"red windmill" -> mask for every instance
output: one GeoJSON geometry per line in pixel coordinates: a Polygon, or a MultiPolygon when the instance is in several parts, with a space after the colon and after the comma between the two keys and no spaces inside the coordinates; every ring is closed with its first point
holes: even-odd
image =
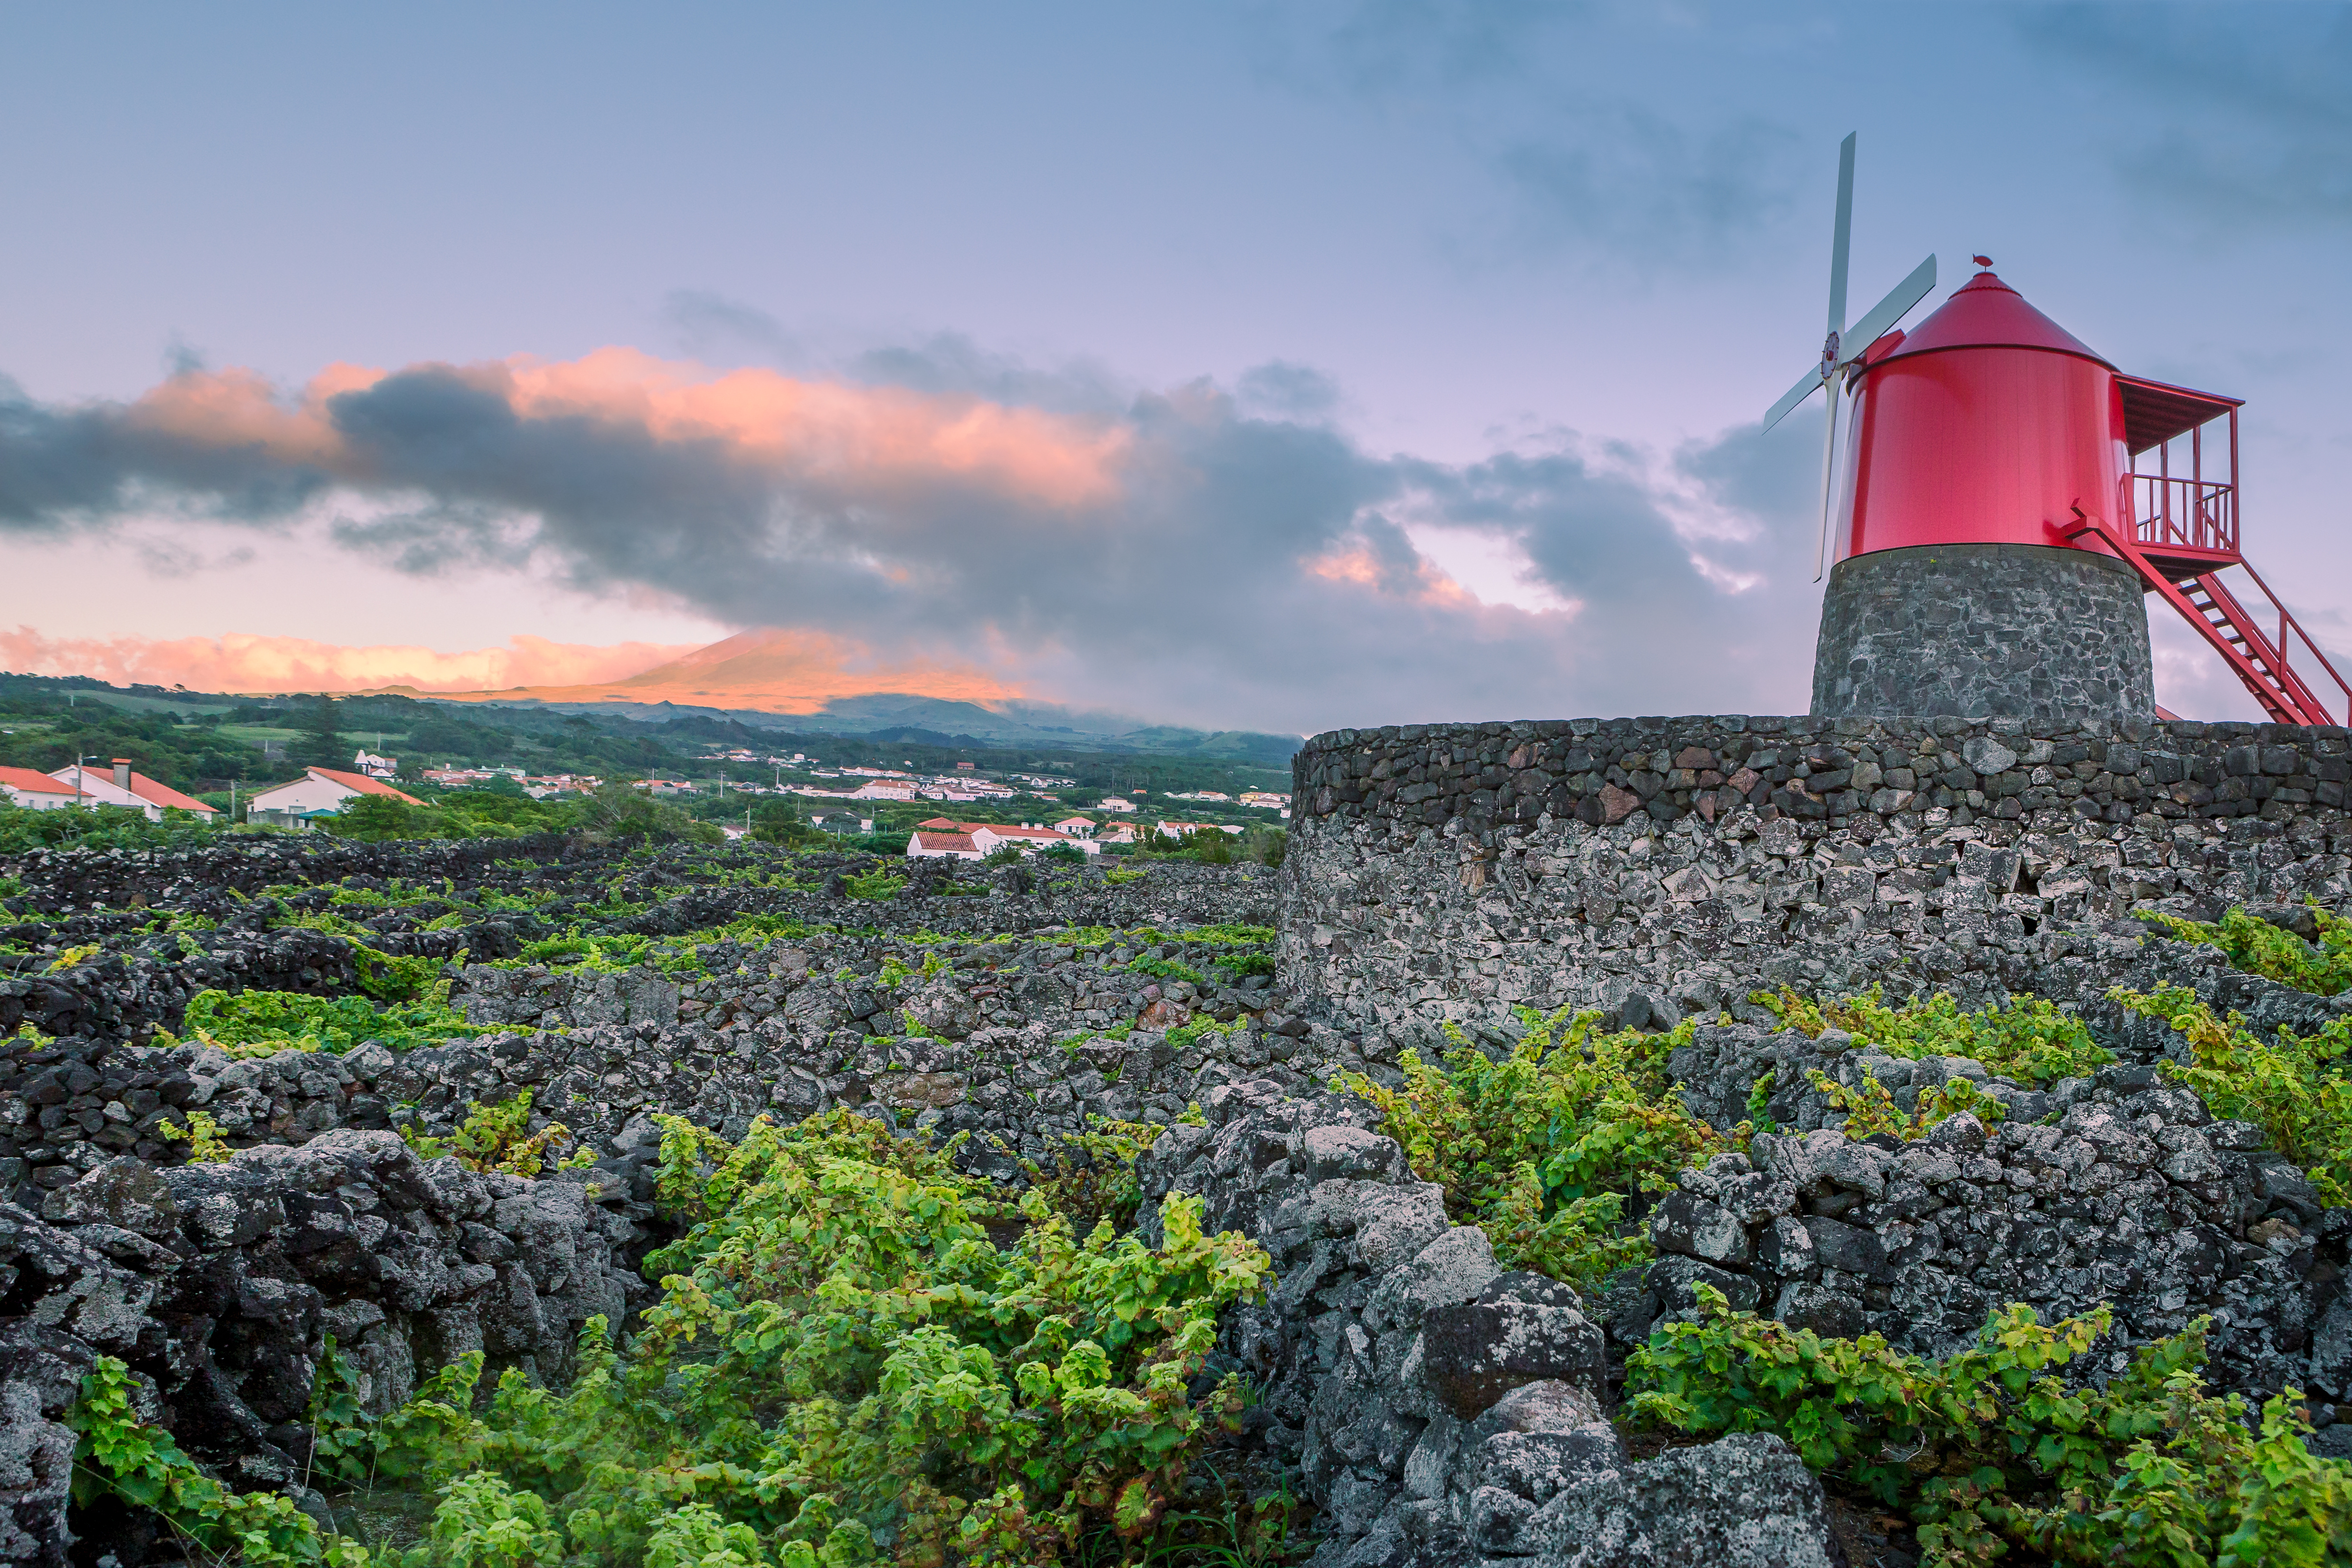
{"type": "MultiPolygon", "coordinates": [[[[1816,712],[2148,713],[2144,595],[2155,592],[2207,637],[2274,722],[2305,725],[2346,722],[2352,690],[2240,552],[2237,400],[2126,374],[2025,301],[1978,257],[1980,270],[1912,331],[1887,331],[1913,301],[1899,299],[1924,272],[1932,287],[1932,258],[1863,325],[1884,333],[1845,347],[1834,331],[1822,363],[1767,416],[1774,421],[1823,384],[1853,397],[1844,481],[1833,489],[1824,468],[1824,537],[1834,521],[1838,565],[1824,607],[1815,684],[1816,712]],[[2273,633],[2219,575],[2229,567],[2243,568],[2273,633]]],[[[1841,303],[1854,139],[1843,147],[1832,278],[1832,318],[1841,303]]]]}

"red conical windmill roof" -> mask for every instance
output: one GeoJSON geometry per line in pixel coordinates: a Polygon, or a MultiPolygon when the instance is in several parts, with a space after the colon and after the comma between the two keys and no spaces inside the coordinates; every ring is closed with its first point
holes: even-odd
{"type": "Polygon", "coordinates": [[[1963,347],[2002,346],[2046,350],[2081,356],[2115,370],[2115,366],[2021,298],[1990,269],[1978,272],[1883,359],[1963,347]]]}

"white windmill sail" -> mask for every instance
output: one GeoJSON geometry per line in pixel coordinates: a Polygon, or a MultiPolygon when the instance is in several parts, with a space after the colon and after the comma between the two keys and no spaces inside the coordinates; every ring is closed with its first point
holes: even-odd
{"type": "Polygon", "coordinates": [[[1857,134],[1851,132],[1842,144],[1832,247],[1827,333],[1820,360],[1764,416],[1763,429],[1769,430],[1818,388],[1829,387],[1822,468],[1820,533],[1816,552],[1816,583],[1825,570],[1841,391],[1852,363],[1931,290],[1937,279],[1937,260],[1933,253],[1848,330],[1844,321],[1857,134]]]}

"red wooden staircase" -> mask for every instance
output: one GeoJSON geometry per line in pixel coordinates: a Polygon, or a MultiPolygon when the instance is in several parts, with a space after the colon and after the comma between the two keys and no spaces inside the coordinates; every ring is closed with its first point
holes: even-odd
{"type": "Polygon", "coordinates": [[[2093,540],[2133,566],[2145,584],[2200,632],[2251,692],[2273,723],[2336,726],[2352,720],[2352,689],[2243,556],[2239,548],[2236,473],[2238,400],[2118,375],[2133,470],[2125,477],[2117,506],[2121,527],[2076,507],[2069,538],[2088,548],[2093,540]],[[2204,479],[2203,426],[2224,416],[2228,419],[2229,482],[2204,479]],[[2267,605],[2278,631],[2269,636],[2219,574],[2228,567],[2242,568],[2267,605]],[[2177,478],[2170,471],[2173,447],[2183,435],[2189,437],[2189,473],[2177,478]],[[2139,457],[2153,448],[2158,455],[2158,472],[2138,472],[2139,457]]]}

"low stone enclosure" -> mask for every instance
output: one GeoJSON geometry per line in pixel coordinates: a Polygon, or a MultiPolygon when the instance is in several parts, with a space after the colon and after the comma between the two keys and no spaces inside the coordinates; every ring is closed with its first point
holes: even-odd
{"type": "Polygon", "coordinates": [[[1297,754],[1292,845],[1284,868],[1283,977],[1305,1012],[1350,1033],[1427,1040],[1442,1021],[1503,1026],[1513,1005],[1599,1007],[1639,1026],[1720,1013],[1760,1024],[1748,994],[1783,984],[1842,994],[1882,983],[1893,996],[1942,988],[1974,1002],[2018,992],[2095,1006],[2108,983],[2084,957],[2095,931],[2147,907],[2211,920],[2228,906],[2345,905],[2352,891],[2352,732],[2262,725],[2117,722],[2078,729],[2008,721],[1727,717],[1402,726],[1318,735],[1297,754]]]}
{"type": "MultiPolygon", "coordinates": [[[[651,1198],[656,1112],[739,1136],[752,1119],[849,1107],[919,1138],[968,1131],[967,1168],[1011,1182],[1067,1133],[1108,1118],[1169,1125],[1138,1167],[1146,1198],[1189,1191],[1274,1257],[1270,1299],[1229,1314],[1221,1345],[1259,1392],[1249,1440],[1292,1465],[1321,1515],[1320,1566],[1844,1563],[1835,1500],[1778,1438],[1747,1436],[1637,1458],[1612,1421],[1625,1356],[1710,1286],[1740,1306],[1832,1336],[1874,1332],[1922,1355],[1969,1344],[1992,1307],[2024,1301],[2048,1321],[2105,1303],[2116,1325],[2084,1372],[2104,1376],[2135,1346],[2210,1318],[2210,1382],[2252,1394],[2306,1390],[2322,1453],[2352,1452],[2352,1210],[2325,1208],[2302,1170],[2158,1070],[2185,1054],[2180,1037],[2106,1001],[2108,989],[2179,985],[2261,1027],[2313,1031],[2352,1012],[2352,1001],[2290,990],[2129,918],[2150,906],[2205,919],[2242,905],[2291,925],[2304,899],[2343,910],[2352,874],[2346,733],[2173,724],[2068,731],[1988,722],[1724,719],[1340,731],[1305,748],[1277,915],[1263,873],[1156,867],[1143,882],[887,900],[646,882],[653,909],[626,921],[683,931],[756,908],[806,922],[793,934],[710,945],[698,973],[473,961],[449,977],[477,1038],[236,1060],[205,1045],[142,1045],[195,984],[333,993],[352,984],[348,949],[206,890],[410,875],[402,847],[354,847],[306,865],[210,863],[160,879],[94,856],[10,868],[61,941],[99,936],[141,888],[221,909],[198,957],[127,934],[88,964],[0,982],[20,1017],[58,1026],[0,1066],[0,1562],[69,1562],[65,1412],[95,1354],[130,1363],[150,1415],[235,1482],[305,1497],[303,1405],[331,1333],[380,1413],[463,1352],[561,1384],[591,1315],[623,1325],[650,1297],[637,1263],[668,1232],[651,1198]],[[1441,1045],[1447,1020],[1496,1049],[1525,1028],[1514,1008],[1569,1005],[1649,1031],[1696,1023],[1669,1066],[1685,1105],[1723,1131],[1764,1112],[1774,1126],[1635,1211],[1655,1258],[1586,1292],[1498,1264],[1485,1233],[1454,1220],[1366,1102],[1328,1090],[1341,1071],[1394,1083],[1401,1052],[1441,1045]],[[2073,1006],[2119,1061],[2089,1076],[2032,1086],[1958,1058],[1898,1060],[1840,1034],[1787,1030],[1748,994],[1787,984],[1806,994],[2038,994],[2073,1006]],[[591,1161],[529,1181],[419,1157],[399,1131],[445,1137],[467,1110],[529,1091],[591,1161]],[[1912,1142],[1853,1139],[1811,1073],[1849,1087],[1874,1079],[1903,1109],[1955,1078],[2006,1108],[1996,1126],[1955,1115],[1912,1142]],[[1276,917],[1276,973],[1240,973],[1211,930],[1276,917]],[[240,1152],[198,1165],[160,1130],[203,1110],[240,1152]]],[[[117,1514],[75,1514],[122,1565],[173,1560],[169,1542],[117,1514]]],[[[389,929],[378,947],[489,955],[495,932],[389,929]]],[[[437,875],[491,877],[494,858],[432,847],[437,875]]]]}

